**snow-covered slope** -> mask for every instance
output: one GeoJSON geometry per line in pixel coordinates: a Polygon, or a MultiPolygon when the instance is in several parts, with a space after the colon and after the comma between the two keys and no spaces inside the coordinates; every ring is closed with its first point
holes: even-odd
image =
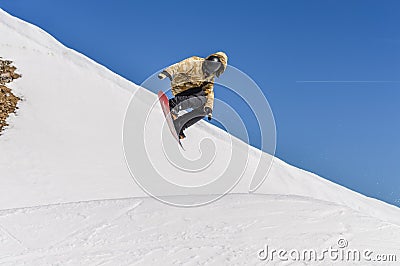
{"type": "Polygon", "coordinates": [[[124,159],[121,141],[124,113],[132,93],[136,86],[85,57],[63,46],[48,34],[34,26],[10,16],[0,10],[0,50],[3,57],[13,60],[18,72],[24,75],[19,81],[9,84],[13,91],[25,99],[19,104],[18,117],[10,119],[10,127],[0,139],[0,174],[0,208],[18,207],[85,199],[139,195],[144,195],[135,185],[127,170],[124,159]]]}
{"type": "Polygon", "coordinates": [[[400,259],[397,246],[400,240],[400,227],[392,224],[370,217],[341,205],[293,196],[261,195],[240,195],[236,194],[227,196],[211,205],[194,208],[180,208],[168,206],[149,198],[139,198],[71,203],[3,211],[0,211],[1,265],[197,265],[266,265],[267,261],[258,260],[257,252],[268,244],[269,249],[302,250],[315,250],[320,258],[324,249],[355,250],[362,252],[367,249],[372,250],[371,259],[381,254],[397,254],[397,262],[387,263],[362,260],[358,262],[336,259],[336,263],[327,256],[323,261],[306,260],[281,262],[276,256],[268,265],[397,265],[400,259]],[[348,249],[342,249],[338,247],[339,238],[348,243],[348,249]]]}
{"type": "MultiPolygon", "coordinates": [[[[343,235],[364,247],[369,246],[390,250],[400,239],[400,209],[359,194],[275,158],[267,179],[254,195],[247,195],[259,156],[269,156],[251,147],[248,165],[241,181],[233,191],[240,194],[233,194],[216,203],[191,210],[169,207],[147,197],[131,177],[125,162],[122,145],[124,115],[132,95],[140,98],[143,106],[156,99],[156,95],[128,81],[86,57],[65,47],[41,29],[9,15],[0,9],[0,56],[12,60],[23,77],[9,85],[15,93],[23,97],[17,115],[9,118],[9,126],[0,138],[0,210],[0,241],[5,244],[0,247],[0,263],[34,264],[57,263],[74,265],[87,263],[128,264],[137,261],[147,264],[160,261],[171,252],[182,254],[175,260],[172,256],[169,262],[178,264],[184,260],[203,263],[206,258],[211,262],[228,264],[230,259],[237,263],[258,260],[253,253],[269,240],[278,247],[314,247],[331,244],[336,236],[343,235]],[[381,246],[373,243],[376,237],[382,238],[381,246]],[[224,244],[226,236],[231,240],[231,244],[224,244]],[[296,232],[294,226],[301,226],[296,232]],[[311,241],[313,246],[305,245],[311,241]]],[[[202,138],[207,136],[214,140],[219,156],[224,157],[231,144],[230,135],[217,128],[203,122],[188,130],[191,139],[186,143],[187,150],[194,151],[202,138]]],[[[246,143],[235,140],[234,144],[240,149],[249,149],[246,143]]],[[[154,124],[162,124],[161,109],[155,118],[154,124]]],[[[214,166],[215,171],[224,170],[214,166]]]]}
{"type": "MultiPolygon", "coordinates": [[[[16,80],[11,86],[13,90],[24,98],[16,117],[10,119],[10,126],[0,139],[0,191],[0,208],[7,208],[32,206],[44,204],[96,199],[143,196],[145,195],[133,181],[125,164],[121,140],[124,115],[132,93],[141,90],[135,97],[156,98],[154,94],[143,89],[117,75],[86,57],[65,47],[43,30],[9,15],[0,9],[1,56],[13,60],[23,78],[16,80]]],[[[400,223],[398,208],[367,198],[312,174],[291,166],[275,158],[268,180],[258,189],[256,193],[266,193],[299,195],[343,204],[357,210],[361,210],[380,218],[400,223]]],[[[230,141],[227,134],[215,127],[204,123],[191,130],[189,148],[206,135],[215,136],[215,142],[221,151],[229,150],[230,141]]],[[[248,167],[242,181],[234,192],[247,193],[257,161],[250,158],[248,167]]],[[[259,150],[251,148],[250,155],[256,158],[261,155],[259,150]]],[[[234,142],[246,148],[246,144],[242,142],[234,142]]],[[[158,121],[162,122],[161,114],[158,121]]]]}

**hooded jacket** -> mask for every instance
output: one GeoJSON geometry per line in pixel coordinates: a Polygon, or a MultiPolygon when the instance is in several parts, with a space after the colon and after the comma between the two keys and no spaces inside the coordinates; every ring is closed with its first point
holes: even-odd
{"type": "Polygon", "coordinates": [[[195,87],[201,87],[205,93],[207,98],[206,102],[205,107],[213,108],[214,98],[214,94],[213,89],[215,76],[219,77],[226,69],[228,59],[227,55],[223,52],[219,52],[212,54],[205,58],[202,58],[197,56],[193,56],[168,67],[162,72],[171,79],[171,91],[174,96],[179,93],[195,87]],[[204,70],[203,61],[212,56],[217,56],[220,60],[222,64],[219,70],[213,75],[207,76],[204,70]]]}

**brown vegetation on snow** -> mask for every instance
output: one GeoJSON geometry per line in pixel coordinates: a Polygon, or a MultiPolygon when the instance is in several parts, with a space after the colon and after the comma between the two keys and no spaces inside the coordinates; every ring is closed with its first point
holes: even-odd
{"type": "Polygon", "coordinates": [[[8,117],[11,113],[15,113],[16,109],[18,109],[17,104],[20,98],[14,95],[11,90],[5,85],[11,82],[16,79],[22,76],[19,74],[15,73],[16,67],[12,65],[12,61],[4,60],[0,57],[0,133],[7,124],[6,121],[8,117]]]}

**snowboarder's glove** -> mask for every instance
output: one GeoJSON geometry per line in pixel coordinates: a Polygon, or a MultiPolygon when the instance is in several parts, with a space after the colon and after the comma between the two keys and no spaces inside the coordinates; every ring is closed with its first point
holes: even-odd
{"type": "Polygon", "coordinates": [[[158,76],[159,79],[162,80],[166,78],[166,75],[162,73],[159,73],[158,76]]]}
{"type": "Polygon", "coordinates": [[[158,74],[158,78],[161,80],[165,79],[167,76],[170,80],[172,79],[170,75],[167,71],[164,70],[164,71],[158,74]]]}
{"type": "Polygon", "coordinates": [[[209,107],[205,107],[204,110],[207,116],[208,116],[208,117],[209,122],[212,118],[212,109],[209,107]]]}

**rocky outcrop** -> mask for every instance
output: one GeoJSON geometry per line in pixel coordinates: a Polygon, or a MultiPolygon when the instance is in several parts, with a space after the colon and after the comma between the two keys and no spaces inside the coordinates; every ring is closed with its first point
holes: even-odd
{"type": "Polygon", "coordinates": [[[4,128],[8,125],[6,121],[8,117],[11,113],[15,113],[18,103],[21,99],[13,94],[10,88],[6,86],[7,83],[11,83],[13,80],[21,77],[21,75],[15,72],[16,67],[12,65],[12,61],[8,60],[3,60],[0,56],[0,134],[4,128]]]}

